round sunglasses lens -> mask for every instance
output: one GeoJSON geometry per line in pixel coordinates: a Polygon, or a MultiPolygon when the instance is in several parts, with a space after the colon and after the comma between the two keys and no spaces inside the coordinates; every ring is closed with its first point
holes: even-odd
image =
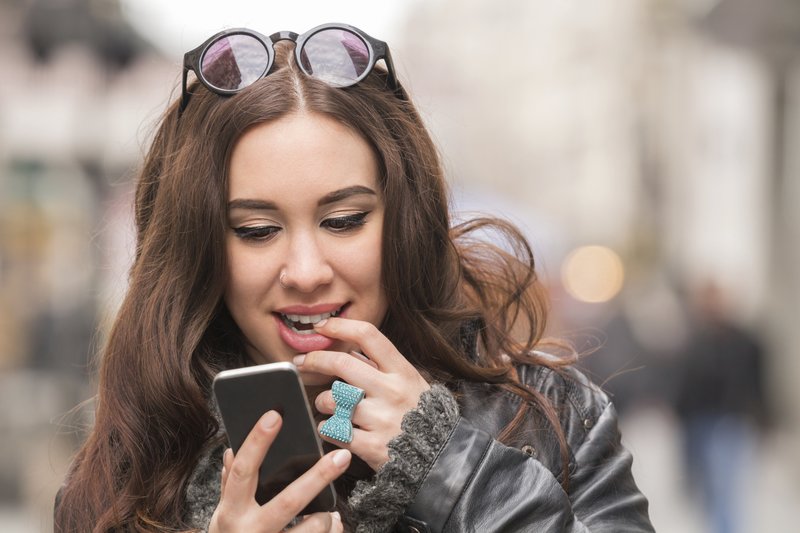
{"type": "Polygon", "coordinates": [[[302,68],[310,75],[322,80],[332,86],[341,87],[352,85],[363,76],[370,62],[370,52],[366,43],[357,34],[341,29],[327,29],[318,32],[307,39],[300,54],[302,68]]]}
{"type": "Polygon", "coordinates": [[[208,83],[218,89],[225,90],[239,90],[250,85],[261,77],[264,73],[269,61],[269,54],[263,43],[254,37],[246,34],[235,34],[221,38],[208,47],[202,59],[201,68],[203,76],[208,83]]]}

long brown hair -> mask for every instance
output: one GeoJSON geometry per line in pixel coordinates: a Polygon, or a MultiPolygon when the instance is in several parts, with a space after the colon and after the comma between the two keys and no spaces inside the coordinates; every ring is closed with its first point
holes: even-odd
{"type": "Polygon", "coordinates": [[[517,383],[512,362],[525,361],[554,367],[563,364],[540,359],[532,352],[545,330],[546,305],[537,285],[531,248],[516,228],[495,218],[478,219],[451,227],[446,186],[437,151],[413,104],[386,89],[385,73],[377,70],[357,86],[338,90],[298,73],[282,50],[276,71],[233,97],[218,97],[195,84],[189,105],[181,115],[175,102],[166,112],[147,155],[136,187],[136,253],[128,290],[100,359],[95,426],[76,456],[56,510],[56,531],[155,531],[187,529],[182,516],[187,481],[206,442],[218,432],[218,424],[208,407],[211,381],[219,369],[246,365],[241,334],[224,306],[227,167],[233,144],[247,128],[298,111],[325,114],[352,128],[373,146],[381,167],[380,185],[385,201],[382,260],[383,278],[390,307],[382,328],[389,339],[426,377],[453,386],[463,380],[497,383],[525,399],[513,424],[519,424],[526,409],[537,408],[549,421],[566,457],[566,444],[554,410],[544,397],[517,383]],[[461,342],[465,323],[479,323],[479,357],[461,342]],[[488,228],[506,237],[510,247],[489,244],[474,236],[488,228]]]}

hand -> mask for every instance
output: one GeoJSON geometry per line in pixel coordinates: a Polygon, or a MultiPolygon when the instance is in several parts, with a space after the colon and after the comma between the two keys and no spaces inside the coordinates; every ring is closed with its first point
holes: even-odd
{"type": "MultiPolygon", "coordinates": [[[[281,532],[305,507],[308,503],[330,483],[344,472],[350,463],[351,456],[348,450],[337,450],[324,456],[311,468],[263,506],[255,501],[259,467],[280,429],[282,421],[277,412],[271,411],[263,416],[249,434],[236,455],[229,449],[224,453],[220,501],[212,516],[209,528],[209,533],[239,532],[243,531],[261,533],[281,532]]],[[[337,513],[315,513],[304,518],[302,522],[289,530],[296,533],[317,532],[343,532],[343,527],[337,513]]]]}
{"type": "MultiPolygon", "coordinates": [[[[323,335],[357,345],[370,361],[341,352],[317,351],[295,358],[295,363],[301,370],[335,376],[365,391],[365,397],[355,408],[353,414],[353,439],[349,445],[323,437],[326,440],[351,451],[363,459],[372,469],[377,470],[388,461],[388,442],[401,433],[401,422],[404,415],[417,406],[420,395],[431,387],[416,369],[372,323],[343,318],[330,318],[317,324],[314,329],[323,335]]],[[[316,407],[321,413],[332,415],[335,407],[331,391],[327,390],[315,398],[316,407]]]]}

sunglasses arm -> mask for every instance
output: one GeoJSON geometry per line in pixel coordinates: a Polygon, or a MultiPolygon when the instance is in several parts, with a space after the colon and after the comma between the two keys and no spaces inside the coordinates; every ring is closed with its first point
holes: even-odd
{"type": "Polygon", "coordinates": [[[184,65],[182,77],[182,94],[180,106],[179,111],[182,112],[184,111],[188,103],[189,97],[188,91],[187,80],[189,68],[184,65]]]}
{"type": "Polygon", "coordinates": [[[387,81],[389,85],[394,91],[396,96],[402,100],[409,100],[404,89],[400,84],[395,73],[395,69],[388,46],[385,46],[384,51],[384,59],[387,70],[387,81]]]}
{"type": "Polygon", "coordinates": [[[206,45],[204,42],[202,45],[184,54],[182,78],[182,93],[179,111],[183,112],[188,103],[190,96],[188,88],[188,74],[190,70],[195,72],[195,68],[194,66],[198,55],[206,45]]]}

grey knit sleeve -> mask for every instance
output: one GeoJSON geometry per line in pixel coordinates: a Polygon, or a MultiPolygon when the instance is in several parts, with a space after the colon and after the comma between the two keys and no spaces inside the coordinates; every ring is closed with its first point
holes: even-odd
{"type": "Polygon", "coordinates": [[[433,384],[429,390],[423,393],[416,408],[406,413],[401,424],[402,433],[388,443],[389,461],[379,469],[373,479],[366,481],[359,481],[348,499],[348,505],[352,511],[357,533],[373,533],[390,531],[408,506],[414,499],[427,474],[456,425],[459,418],[459,407],[453,394],[442,384],[433,384]]]}
{"type": "Polygon", "coordinates": [[[191,475],[186,490],[186,500],[185,519],[190,526],[203,532],[207,532],[211,518],[219,502],[221,485],[222,454],[227,446],[223,444],[215,444],[205,450],[191,475]]]}

